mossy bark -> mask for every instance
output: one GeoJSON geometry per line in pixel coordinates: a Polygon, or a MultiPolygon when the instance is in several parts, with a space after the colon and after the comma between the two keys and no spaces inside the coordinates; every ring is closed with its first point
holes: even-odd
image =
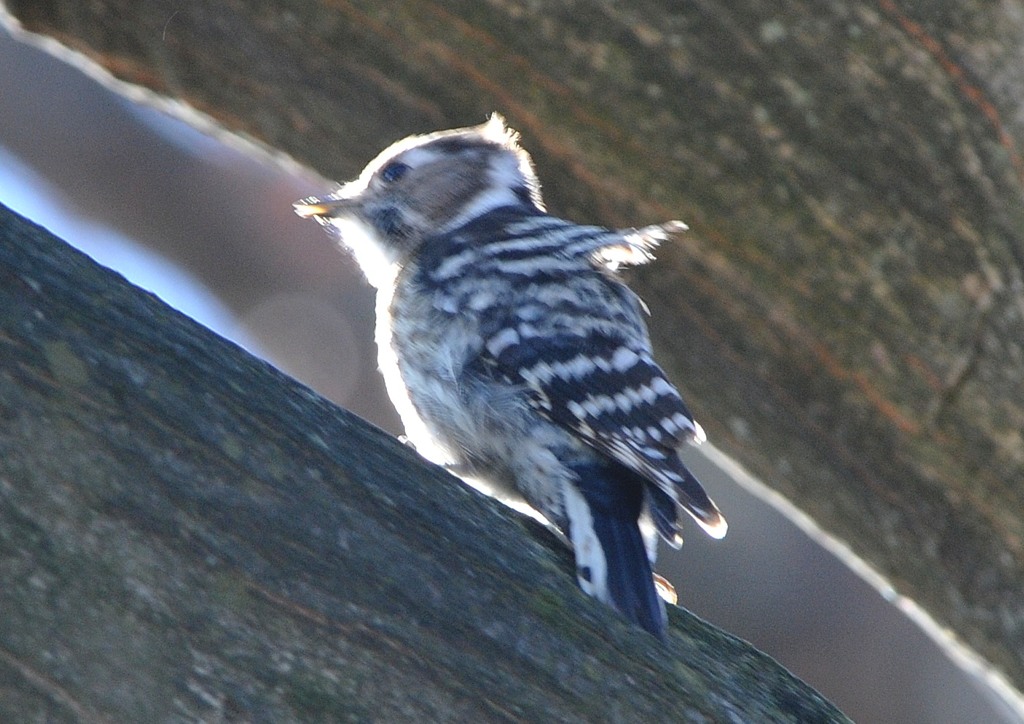
{"type": "Polygon", "coordinates": [[[765,655],[681,610],[672,610],[670,639],[665,646],[576,589],[567,553],[549,534],[420,459],[409,449],[103,269],[43,230],[0,207],[0,705],[3,721],[367,721],[371,720],[490,721],[725,721],[735,714],[752,721],[844,721],[835,708],[765,655]]]}

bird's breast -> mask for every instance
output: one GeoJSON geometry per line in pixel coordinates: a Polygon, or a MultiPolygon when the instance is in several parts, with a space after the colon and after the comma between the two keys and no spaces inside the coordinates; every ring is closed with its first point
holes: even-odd
{"type": "Polygon", "coordinates": [[[466,430],[475,424],[463,393],[462,373],[467,359],[471,358],[480,342],[474,341],[472,315],[440,309],[425,295],[412,288],[410,278],[401,275],[392,291],[380,291],[378,298],[376,339],[378,350],[378,361],[389,394],[403,422],[407,436],[424,456],[440,464],[464,463],[461,442],[466,430]]]}

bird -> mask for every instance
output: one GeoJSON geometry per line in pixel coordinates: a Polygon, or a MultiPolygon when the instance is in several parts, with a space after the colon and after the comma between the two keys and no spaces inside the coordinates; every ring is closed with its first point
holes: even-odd
{"type": "Polygon", "coordinates": [[[422,455],[507,502],[527,504],[573,548],[578,586],[657,638],[666,639],[666,614],[653,574],[659,533],[673,548],[682,544],[680,511],[686,511],[709,536],[721,539],[728,529],[723,515],[679,456],[683,445],[703,442],[706,435],[653,355],[644,302],[621,280],[620,269],[649,262],[657,245],[687,228],[678,220],[631,230],[579,224],[547,213],[532,158],[502,116],[495,113],[483,124],[407,137],[387,147],[354,179],[326,196],[304,198],[293,206],[299,217],[316,219],[348,249],[376,292],[376,341],[380,371],[403,424],[407,441],[422,455]]]}

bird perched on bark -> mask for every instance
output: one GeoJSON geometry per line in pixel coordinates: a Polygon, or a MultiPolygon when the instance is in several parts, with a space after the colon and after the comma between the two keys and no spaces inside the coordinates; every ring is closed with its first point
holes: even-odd
{"type": "Polygon", "coordinates": [[[370,162],[358,178],[327,197],[303,199],[294,209],[337,232],[377,291],[376,332],[380,368],[409,440],[422,455],[462,476],[486,482],[499,497],[525,500],[572,543],[579,586],[655,635],[664,637],[666,615],[652,578],[658,532],[674,547],[681,543],[678,509],[686,510],[710,536],[722,537],[727,527],[723,516],[678,456],[683,443],[703,441],[705,434],[653,358],[641,300],[616,276],[618,266],[647,263],[656,244],[685,227],[679,221],[625,231],[577,224],[547,214],[531,159],[498,115],[483,125],[406,138],[390,146],[370,162]]]}

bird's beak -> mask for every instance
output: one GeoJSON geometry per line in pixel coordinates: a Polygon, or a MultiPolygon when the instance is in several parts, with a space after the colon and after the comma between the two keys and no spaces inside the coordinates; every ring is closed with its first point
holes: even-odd
{"type": "Polygon", "coordinates": [[[358,206],[358,201],[353,198],[336,198],[328,197],[324,198],[308,197],[292,205],[296,214],[303,218],[313,218],[322,219],[337,216],[358,206]]]}

